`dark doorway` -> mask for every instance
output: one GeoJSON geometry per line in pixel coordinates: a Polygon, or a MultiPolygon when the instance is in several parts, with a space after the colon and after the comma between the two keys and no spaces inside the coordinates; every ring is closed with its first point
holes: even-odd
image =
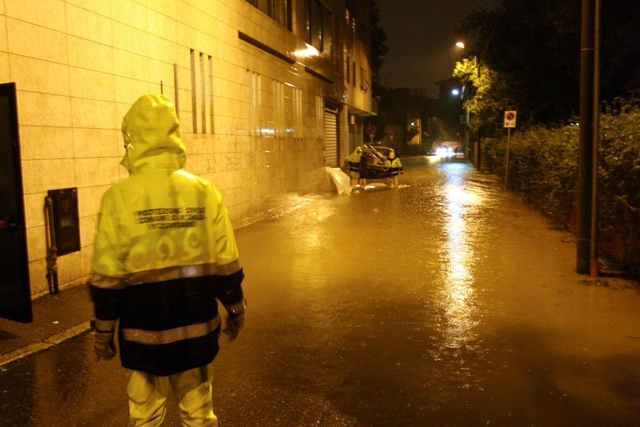
{"type": "Polygon", "coordinates": [[[25,323],[32,322],[31,298],[25,224],[19,139],[15,83],[0,84],[0,317],[25,323]]]}

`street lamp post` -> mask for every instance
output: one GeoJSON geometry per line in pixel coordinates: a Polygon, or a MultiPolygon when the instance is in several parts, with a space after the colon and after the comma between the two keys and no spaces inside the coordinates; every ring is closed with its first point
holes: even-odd
{"type": "Polygon", "coordinates": [[[593,277],[598,277],[599,273],[597,225],[598,221],[597,187],[598,179],[599,110],[599,88],[600,0],[582,0],[581,55],[580,114],[580,138],[578,172],[578,207],[577,240],[577,274],[589,274],[593,277]]]}
{"type": "MultiPolygon", "coordinates": [[[[470,114],[468,104],[465,108],[464,118],[465,116],[464,125],[465,125],[464,130],[464,159],[469,161],[469,150],[470,128],[470,114]]],[[[459,40],[456,44],[457,47],[461,49],[465,49],[465,43],[459,40]]],[[[477,59],[475,55],[473,55],[474,65],[477,69],[477,59]]],[[[465,91],[466,93],[470,93],[466,90],[465,91]]]]}

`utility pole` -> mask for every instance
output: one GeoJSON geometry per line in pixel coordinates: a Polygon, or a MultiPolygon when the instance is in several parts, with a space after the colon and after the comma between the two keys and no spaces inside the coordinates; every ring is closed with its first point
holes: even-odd
{"type": "Polygon", "coordinates": [[[581,62],[580,107],[580,132],[578,190],[577,273],[582,274],[589,274],[593,277],[598,277],[597,224],[597,185],[599,114],[599,41],[600,0],[582,0],[581,62]]]}

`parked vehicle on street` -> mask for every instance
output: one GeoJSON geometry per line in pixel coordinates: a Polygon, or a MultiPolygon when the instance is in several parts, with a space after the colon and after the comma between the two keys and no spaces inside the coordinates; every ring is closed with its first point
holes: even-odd
{"type": "Polygon", "coordinates": [[[387,178],[392,176],[390,169],[385,166],[385,162],[389,157],[390,151],[396,151],[392,148],[384,146],[376,146],[366,143],[363,148],[361,177],[369,179],[382,178],[387,178]]]}

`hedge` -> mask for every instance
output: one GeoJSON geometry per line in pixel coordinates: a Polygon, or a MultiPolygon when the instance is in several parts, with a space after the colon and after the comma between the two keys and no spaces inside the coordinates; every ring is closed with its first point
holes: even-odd
{"type": "MultiPolygon", "coordinates": [[[[636,274],[640,273],[640,108],[634,100],[624,100],[605,107],[600,119],[598,186],[598,234],[599,252],[636,274]]],[[[539,126],[511,133],[507,186],[527,203],[533,206],[559,226],[576,232],[579,134],[579,125],[568,125],[554,128],[539,126]]],[[[506,135],[496,139],[484,139],[482,143],[483,169],[497,174],[504,180],[507,139],[506,135]]]]}

